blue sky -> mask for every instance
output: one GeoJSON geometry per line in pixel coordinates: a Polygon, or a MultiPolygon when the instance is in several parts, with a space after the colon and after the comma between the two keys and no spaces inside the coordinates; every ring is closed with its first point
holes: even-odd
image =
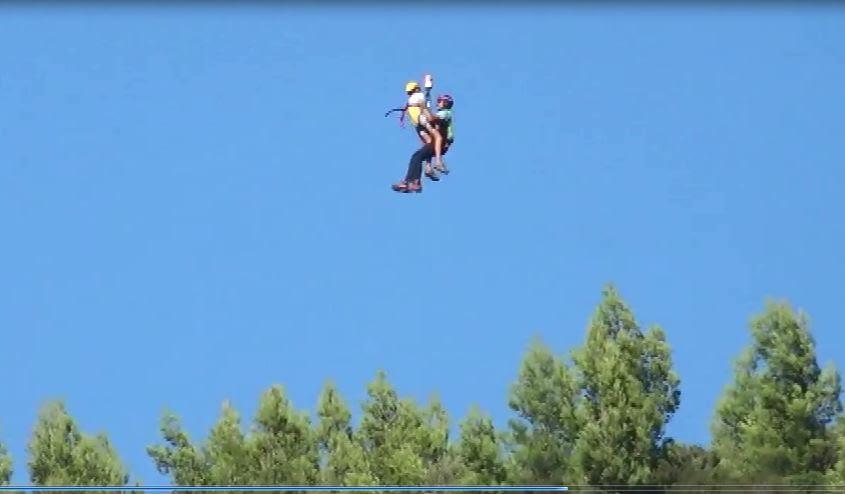
{"type": "Polygon", "coordinates": [[[845,245],[842,136],[845,132],[845,15],[831,8],[612,7],[501,7],[433,5],[429,10],[385,7],[214,7],[198,4],[125,8],[97,4],[0,10],[0,208],[3,230],[0,264],[0,375],[4,376],[0,437],[15,457],[15,482],[27,482],[25,446],[39,407],[48,399],[63,398],[86,432],[107,431],[136,479],[161,483],[143,449],[158,440],[158,420],[165,407],[178,413],[194,436],[204,436],[226,398],[250,418],[260,393],[274,383],[284,384],[298,408],[313,410],[324,380],[333,378],[356,410],[374,373],[382,367],[402,393],[423,400],[437,391],[456,422],[476,403],[503,425],[509,416],[506,395],[527,345],[538,334],[560,354],[580,344],[604,283],[615,282],[643,325],[659,324],[666,329],[682,384],[682,405],[668,431],[683,441],[706,442],[714,404],[730,376],[732,362],[748,340],[747,322],[769,297],[785,298],[810,314],[821,360],[845,367],[840,311],[845,245]],[[402,103],[404,82],[428,72],[455,98],[456,142],[448,161],[454,173],[415,196],[395,194],[388,186],[403,175],[416,138],[382,113],[402,103]]]}

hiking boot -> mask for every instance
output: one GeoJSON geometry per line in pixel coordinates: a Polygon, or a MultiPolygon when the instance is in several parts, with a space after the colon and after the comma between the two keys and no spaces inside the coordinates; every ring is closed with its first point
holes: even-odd
{"type": "Polygon", "coordinates": [[[425,174],[430,180],[435,181],[439,181],[440,179],[439,175],[432,169],[427,169],[429,170],[426,170],[425,174]]]}
{"type": "Polygon", "coordinates": [[[422,191],[422,186],[420,182],[421,181],[414,181],[412,182],[407,184],[406,192],[412,192],[421,193],[422,191]]]}
{"type": "Polygon", "coordinates": [[[408,192],[408,186],[407,182],[403,180],[404,181],[394,184],[391,186],[394,191],[399,192],[408,192]]]}

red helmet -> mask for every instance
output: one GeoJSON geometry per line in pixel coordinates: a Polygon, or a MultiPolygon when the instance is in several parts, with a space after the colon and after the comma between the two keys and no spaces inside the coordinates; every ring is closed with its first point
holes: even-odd
{"type": "Polygon", "coordinates": [[[451,109],[454,103],[453,99],[450,95],[446,94],[442,95],[440,95],[437,100],[439,102],[444,102],[446,108],[451,109]]]}

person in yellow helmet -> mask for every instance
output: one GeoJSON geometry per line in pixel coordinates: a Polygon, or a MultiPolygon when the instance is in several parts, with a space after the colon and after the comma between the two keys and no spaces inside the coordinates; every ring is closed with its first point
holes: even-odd
{"type": "Polygon", "coordinates": [[[405,111],[415,128],[423,143],[430,143],[434,132],[430,124],[432,119],[432,115],[429,109],[428,90],[424,93],[416,81],[410,81],[405,86],[405,91],[408,96],[405,111]]]}
{"type": "MultiPolygon", "coordinates": [[[[431,87],[431,80],[427,77],[425,93],[416,81],[409,81],[405,86],[405,91],[408,97],[405,107],[405,113],[411,121],[424,148],[430,145],[434,151],[434,157],[439,168],[443,169],[441,150],[443,148],[442,135],[433,125],[437,118],[431,112],[429,108],[429,95],[431,87]]],[[[440,179],[432,170],[430,158],[425,160],[425,174],[434,180],[440,179]]],[[[414,156],[422,151],[422,149],[417,151],[414,156]]]]}

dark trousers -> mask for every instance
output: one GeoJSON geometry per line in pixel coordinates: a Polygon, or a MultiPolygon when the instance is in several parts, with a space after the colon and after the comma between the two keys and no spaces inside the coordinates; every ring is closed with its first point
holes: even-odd
{"type": "Polygon", "coordinates": [[[406,182],[420,181],[422,173],[422,163],[429,160],[434,157],[435,153],[433,144],[425,144],[411,156],[406,177],[406,182]]]}

